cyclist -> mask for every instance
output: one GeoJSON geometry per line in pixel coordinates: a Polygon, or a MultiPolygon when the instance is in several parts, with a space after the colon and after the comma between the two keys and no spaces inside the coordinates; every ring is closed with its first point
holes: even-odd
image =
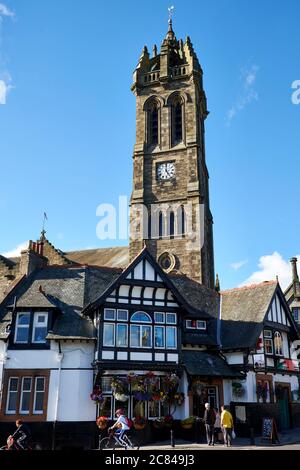
{"type": "Polygon", "coordinates": [[[24,424],[22,420],[17,420],[16,422],[16,426],[17,428],[13,435],[9,437],[14,439],[17,443],[19,447],[23,450],[27,449],[28,447],[29,440],[31,435],[30,431],[27,425],[24,424]]]}
{"type": "Polygon", "coordinates": [[[126,417],[123,409],[117,409],[115,413],[117,417],[117,421],[114,424],[114,425],[109,428],[108,431],[114,431],[118,439],[122,445],[127,448],[128,444],[123,439],[124,434],[131,428],[128,425],[128,421],[127,417],[126,417]]]}

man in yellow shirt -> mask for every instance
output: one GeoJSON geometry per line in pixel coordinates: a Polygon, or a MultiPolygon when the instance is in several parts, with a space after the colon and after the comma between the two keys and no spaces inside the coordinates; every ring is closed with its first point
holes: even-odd
{"type": "Polygon", "coordinates": [[[232,445],[232,440],[233,422],[233,418],[227,406],[222,406],[221,409],[222,410],[221,417],[221,426],[223,430],[224,436],[224,445],[228,447],[232,445]]]}

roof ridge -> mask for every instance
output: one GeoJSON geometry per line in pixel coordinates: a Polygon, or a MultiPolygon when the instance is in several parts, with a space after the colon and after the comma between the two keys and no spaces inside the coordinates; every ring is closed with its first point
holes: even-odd
{"type": "Polygon", "coordinates": [[[273,285],[277,284],[277,282],[276,280],[273,280],[269,281],[264,281],[260,283],[252,284],[239,287],[225,290],[221,291],[221,294],[237,291],[254,289],[260,287],[268,285],[273,285]]]}

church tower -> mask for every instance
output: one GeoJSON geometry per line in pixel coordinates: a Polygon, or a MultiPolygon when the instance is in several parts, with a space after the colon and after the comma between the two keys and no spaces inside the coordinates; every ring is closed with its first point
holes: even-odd
{"type": "Polygon", "coordinates": [[[166,272],[176,271],[183,273],[210,288],[214,288],[214,267],[212,217],[209,205],[208,173],[205,158],[205,139],[204,122],[208,114],[205,93],[203,89],[202,77],[203,73],[189,37],[184,42],[176,39],[170,17],[167,35],[163,41],[159,55],[155,45],[151,57],[145,45],[133,76],[133,84],[131,88],[136,97],[136,138],[133,157],[133,187],[130,212],[131,233],[130,240],[130,258],[133,259],[145,245],[166,272]]]}

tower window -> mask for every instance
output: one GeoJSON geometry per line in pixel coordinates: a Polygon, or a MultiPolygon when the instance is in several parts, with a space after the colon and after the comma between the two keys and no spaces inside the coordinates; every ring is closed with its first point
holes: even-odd
{"type": "Polygon", "coordinates": [[[170,239],[174,239],[175,223],[175,221],[174,212],[171,212],[170,215],[169,221],[170,225],[169,230],[170,239]]]}
{"type": "Polygon", "coordinates": [[[154,102],[149,109],[148,114],[148,132],[149,136],[148,141],[150,145],[157,145],[158,143],[159,127],[159,111],[158,106],[156,102],[154,102]]]}
{"type": "Polygon", "coordinates": [[[162,239],[163,235],[163,215],[161,211],[159,214],[159,239],[162,239]]]}
{"type": "Polygon", "coordinates": [[[173,102],[172,109],[172,144],[175,145],[183,141],[183,107],[182,102],[180,98],[178,98],[173,102]]]}

